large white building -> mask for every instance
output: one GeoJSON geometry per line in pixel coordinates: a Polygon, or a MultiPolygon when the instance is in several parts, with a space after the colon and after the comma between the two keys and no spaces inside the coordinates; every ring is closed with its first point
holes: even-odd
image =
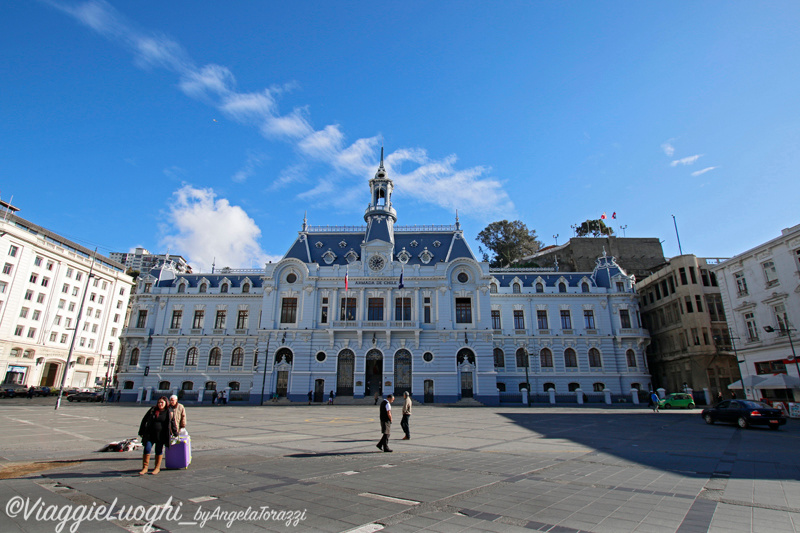
{"type": "Polygon", "coordinates": [[[0,365],[4,383],[59,387],[66,369],[66,387],[102,387],[113,366],[126,316],[126,308],[133,283],[132,278],[124,273],[124,266],[101,256],[84,247],[13,214],[14,208],[4,203],[5,210],[0,217],[0,365]],[[74,334],[74,347],[69,369],[66,362],[74,334]]]}
{"type": "Polygon", "coordinates": [[[774,384],[769,384],[769,388],[754,387],[747,390],[748,396],[773,400],[800,401],[800,373],[793,352],[800,349],[796,326],[800,310],[800,224],[782,231],[780,236],[735,256],[713,268],[719,282],[726,314],[734,333],[734,339],[741,366],[741,375],[746,382],[751,376],[768,376],[776,373],[799,378],[794,387],[774,388],[774,384]]]}
{"type": "Polygon", "coordinates": [[[365,226],[346,227],[310,226],[304,221],[297,238],[282,260],[258,271],[224,270],[213,273],[179,274],[167,265],[141,276],[124,341],[119,377],[125,401],[181,390],[186,400],[208,399],[210,389],[232,388],[234,397],[256,403],[275,394],[305,401],[310,390],[318,400],[332,390],[339,396],[370,397],[376,394],[411,392],[420,402],[451,402],[468,397],[495,406],[507,395],[517,395],[528,379],[533,394],[553,389],[575,400],[577,388],[600,397],[603,391],[629,396],[632,388],[648,389],[650,382],[643,353],[649,335],[641,328],[633,278],[625,274],[610,257],[599,257],[595,271],[562,273],[541,269],[492,269],[474,256],[459,225],[395,227],[398,216],[392,202],[393,184],[382,164],[369,184],[371,197],[364,216],[365,226]]]}
{"type": "Polygon", "coordinates": [[[109,258],[124,265],[126,268],[134,271],[143,272],[149,271],[159,264],[169,260],[171,262],[173,270],[184,273],[193,271],[183,257],[175,255],[163,254],[152,254],[146,249],[139,247],[130,252],[110,252],[109,258]]]}

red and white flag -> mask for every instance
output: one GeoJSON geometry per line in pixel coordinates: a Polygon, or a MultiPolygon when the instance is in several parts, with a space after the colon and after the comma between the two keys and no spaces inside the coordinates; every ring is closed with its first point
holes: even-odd
{"type": "Polygon", "coordinates": [[[616,212],[613,212],[612,215],[612,219],[616,219],[617,217],[617,216],[616,212]]]}
{"type": "Polygon", "coordinates": [[[346,271],[345,280],[345,291],[349,290],[348,289],[348,274],[346,271]]]}
{"type": "Polygon", "coordinates": [[[605,212],[600,216],[601,220],[605,220],[607,217],[605,212]]]}

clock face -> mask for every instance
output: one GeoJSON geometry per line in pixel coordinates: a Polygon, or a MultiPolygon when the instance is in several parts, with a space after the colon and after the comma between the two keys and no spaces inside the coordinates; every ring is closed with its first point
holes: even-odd
{"type": "Polygon", "coordinates": [[[377,255],[370,258],[369,263],[369,267],[374,271],[378,271],[382,270],[385,264],[385,259],[381,256],[377,255]]]}

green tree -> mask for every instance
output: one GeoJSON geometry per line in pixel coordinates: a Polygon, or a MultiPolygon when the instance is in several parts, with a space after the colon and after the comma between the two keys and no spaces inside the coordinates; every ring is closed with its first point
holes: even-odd
{"type": "Polygon", "coordinates": [[[481,248],[478,249],[483,255],[484,259],[489,261],[492,267],[508,266],[527,255],[534,253],[542,246],[542,242],[538,240],[535,230],[529,230],[523,222],[502,220],[490,224],[478,234],[478,240],[492,253],[492,257],[481,248]]]}
{"type": "Polygon", "coordinates": [[[602,219],[596,219],[594,220],[587,220],[579,225],[576,231],[577,237],[593,236],[591,237],[610,236],[614,234],[613,229],[607,226],[602,219]]]}

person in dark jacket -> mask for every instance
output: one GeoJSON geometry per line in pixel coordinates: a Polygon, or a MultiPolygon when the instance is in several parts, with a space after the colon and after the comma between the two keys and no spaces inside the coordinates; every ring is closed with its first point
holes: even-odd
{"type": "Polygon", "coordinates": [[[389,449],[388,444],[392,421],[391,404],[394,399],[394,394],[389,394],[381,403],[379,412],[381,427],[382,438],[376,446],[380,450],[387,452],[392,452],[393,450],[389,449]]]}
{"type": "Polygon", "coordinates": [[[158,399],[156,406],[149,409],[142,419],[138,433],[142,440],[144,446],[143,467],[139,475],[147,474],[152,449],[155,444],[155,465],[152,475],[159,474],[163,458],[164,448],[169,446],[171,436],[178,434],[178,428],[174,417],[170,415],[168,405],[169,401],[167,397],[163,396],[158,399]]]}

